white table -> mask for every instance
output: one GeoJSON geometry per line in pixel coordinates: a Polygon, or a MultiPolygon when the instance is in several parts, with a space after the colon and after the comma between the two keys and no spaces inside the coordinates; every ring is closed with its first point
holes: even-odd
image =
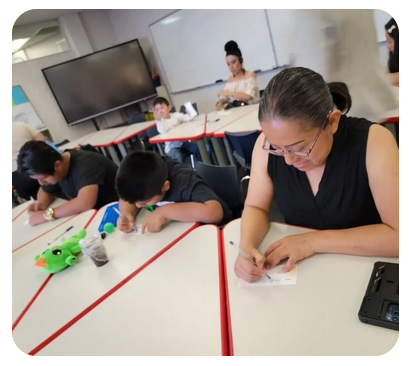
{"type": "Polygon", "coordinates": [[[88,138],[83,141],[82,144],[89,144],[92,146],[102,148],[107,148],[114,162],[118,165],[121,163],[116,152],[112,145],[114,145],[114,141],[128,128],[125,126],[121,127],[113,128],[98,131],[88,138]]]}
{"type": "Polygon", "coordinates": [[[162,143],[174,141],[186,141],[191,140],[196,142],[198,146],[203,162],[210,164],[210,159],[209,159],[203,138],[205,136],[206,124],[206,114],[202,114],[195,117],[192,121],[184,123],[173,128],[167,132],[162,134],[159,134],[149,139],[150,143],[162,143]]]}
{"type": "Polygon", "coordinates": [[[218,255],[218,228],[208,225],[195,229],[135,277],[39,352],[38,355],[99,355],[103,356],[114,355],[222,355],[222,350],[227,351],[227,338],[223,336],[224,342],[222,347],[221,315],[218,255]]]}
{"type": "Polygon", "coordinates": [[[78,146],[88,139],[89,139],[97,132],[93,132],[85,136],[80,137],[76,139],[58,147],[59,150],[63,151],[66,149],[75,149],[80,147],[78,146]]]}
{"type": "Polygon", "coordinates": [[[235,121],[227,125],[226,125],[214,132],[213,137],[220,138],[225,138],[225,132],[239,133],[242,132],[250,132],[256,130],[261,131],[261,127],[258,118],[258,108],[239,118],[235,121]]]}
{"type": "Polygon", "coordinates": [[[133,137],[138,135],[143,132],[155,126],[156,125],[155,121],[148,121],[146,122],[142,122],[133,124],[129,126],[117,137],[113,143],[117,145],[124,159],[127,154],[125,147],[123,143],[133,137]]]}
{"type": "MultiPolygon", "coordinates": [[[[31,201],[28,201],[21,205],[23,210],[20,215],[15,217],[12,222],[12,249],[13,251],[22,246],[27,244],[37,238],[54,229],[65,222],[71,218],[69,217],[61,218],[53,221],[44,223],[36,226],[31,226],[28,221],[29,220],[29,216],[26,210],[31,203],[31,201]]],[[[61,199],[56,199],[49,207],[57,207],[68,201],[61,199]]]]}
{"type": "MultiPolygon", "coordinates": [[[[77,264],[53,275],[51,279],[15,329],[13,333],[14,340],[20,349],[28,353],[70,321],[123,281],[127,280],[137,273],[139,268],[144,265],[170,244],[195,227],[195,223],[185,223],[169,222],[160,233],[147,233],[143,235],[123,233],[117,230],[113,233],[108,235],[104,241],[109,259],[108,263],[101,267],[96,267],[90,259],[80,255],[77,264]]],[[[105,212],[105,206],[98,211],[87,230],[89,234],[96,233],[105,212]]],[[[137,220],[137,224],[150,214],[147,210],[143,210],[137,220]]],[[[122,304],[121,309],[128,305],[122,304]]]]}
{"type": "Polygon", "coordinates": [[[229,109],[230,110],[217,112],[217,111],[208,114],[207,120],[208,122],[206,126],[206,136],[211,138],[211,140],[219,165],[228,165],[229,163],[222,145],[220,140],[214,136],[217,131],[228,126],[229,126],[239,119],[243,118],[253,112],[258,110],[258,104],[252,105],[229,109]]]}
{"type": "MultiPolygon", "coordinates": [[[[234,355],[383,355],[395,346],[399,332],[362,323],[357,317],[375,261],[398,262],[398,258],[382,258],[324,254],[307,258],[298,264],[297,281],[296,285],[264,287],[237,287],[238,280],[233,269],[237,253],[228,243],[231,240],[239,244],[240,232],[240,220],[235,220],[227,225],[223,231],[231,328],[233,342],[232,346],[234,355]]],[[[282,237],[309,231],[302,228],[280,224],[271,224],[270,229],[260,247],[261,252],[265,251],[269,245],[282,237]]]]}
{"type": "Polygon", "coordinates": [[[28,207],[32,202],[31,201],[27,201],[17,206],[12,209],[12,221],[13,221],[19,216],[26,211],[28,207]]]}
{"type": "Polygon", "coordinates": [[[49,232],[41,236],[27,245],[19,249],[12,253],[12,316],[13,328],[17,325],[16,320],[21,316],[23,311],[28,305],[38,291],[48,278],[48,274],[40,268],[34,265],[34,257],[40,254],[45,250],[55,245],[60,245],[62,239],[67,239],[76,234],[87,225],[94,214],[96,210],[89,210],[78,215],[68,220],[56,229],[49,232]],[[72,229],[67,232],[60,238],[54,241],[57,237],[63,233],[72,225],[72,229]]]}

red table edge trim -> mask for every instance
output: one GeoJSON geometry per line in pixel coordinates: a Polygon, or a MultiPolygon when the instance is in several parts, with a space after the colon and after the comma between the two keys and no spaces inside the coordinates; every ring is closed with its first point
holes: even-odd
{"type": "MultiPolygon", "coordinates": [[[[24,316],[36,299],[37,298],[48,283],[53,275],[54,274],[50,274],[39,288],[32,298],[20,314],[12,325],[12,332],[24,316]]],[[[97,213],[96,209],[94,212],[84,227],[86,229],[89,225],[97,213]]],[[[64,222],[67,222],[77,216],[74,216],[64,222]]]]}
{"type": "Polygon", "coordinates": [[[160,251],[152,257],[146,262],[112,288],[98,299],[91,304],[53,334],[46,339],[31,351],[27,355],[34,355],[40,351],[63,333],[87,314],[95,308],[106,299],[114,293],[128,282],[139,273],[147,267],[152,263],[158,258],[166,252],[189,233],[200,225],[196,222],[193,226],[160,251]]]}
{"type": "Polygon", "coordinates": [[[18,214],[12,219],[12,223],[13,222],[25,212],[28,210],[28,206],[18,214]]]}
{"type": "Polygon", "coordinates": [[[205,132],[202,132],[204,133],[195,136],[180,138],[165,139],[161,139],[155,140],[155,137],[149,139],[149,142],[153,144],[154,143],[161,143],[177,141],[199,140],[205,136],[205,132]]]}
{"type": "Polygon", "coordinates": [[[221,335],[222,356],[227,356],[231,355],[230,348],[229,336],[231,332],[229,331],[228,310],[228,304],[226,299],[228,295],[228,291],[226,289],[226,283],[225,274],[226,276],[224,253],[222,232],[218,227],[218,249],[219,271],[219,282],[220,304],[221,335]]]}
{"type": "MultiPolygon", "coordinates": [[[[90,144],[91,146],[96,147],[108,147],[116,144],[116,139],[120,137],[121,134],[125,132],[125,130],[122,130],[111,142],[104,144],[90,144]]],[[[100,131],[104,131],[106,130],[102,130],[100,131]]],[[[85,144],[86,145],[90,143],[85,144]]],[[[106,129],[107,130],[110,128],[106,129]]]]}
{"type": "MultiPolygon", "coordinates": [[[[223,262],[224,276],[224,283],[225,297],[226,311],[227,329],[228,335],[229,355],[234,357],[233,337],[232,332],[232,328],[230,308],[228,285],[227,269],[225,257],[225,253],[224,232],[225,228],[234,221],[241,220],[241,218],[233,220],[226,224],[220,232],[221,252],[223,262]]],[[[294,225],[273,221],[269,222],[283,225],[296,227],[313,230],[317,230],[318,229],[309,228],[301,226],[294,225]]]]}
{"type": "MultiPolygon", "coordinates": [[[[230,125],[235,122],[244,117],[253,112],[253,110],[239,117],[228,123],[228,124],[223,127],[220,128],[223,128],[230,125]]],[[[214,135],[216,134],[215,133],[219,130],[215,130],[217,131],[207,133],[206,131],[205,136],[207,137],[218,137],[214,135]]]]}
{"type": "MultiPolygon", "coordinates": [[[[138,135],[143,132],[155,126],[155,122],[153,121],[154,122],[150,125],[130,135],[119,140],[115,140],[114,143],[115,144],[119,144],[124,142],[133,137],[138,135]]],[[[119,135],[118,137],[119,139],[121,135],[119,135]]],[[[145,121],[148,122],[150,121],[145,121]]]]}
{"type": "Polygon", "coordinates": [[[399,123],[399,116],[395,116],[397,117],[390,117],[380,123],[382,125],[386,124],[390,124],[399,123]]]}

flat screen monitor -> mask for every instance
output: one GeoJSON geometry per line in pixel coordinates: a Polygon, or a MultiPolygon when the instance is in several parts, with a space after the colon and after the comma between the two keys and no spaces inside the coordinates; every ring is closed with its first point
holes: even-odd
{"type": "Polygon", "coordinates": [[[137,39],[95,53],[71,60],[42,70],[45,77],[64,116],[68,124],[72,125],[143,100],[153,97],[157,94],[142,50],[137,39]]]}

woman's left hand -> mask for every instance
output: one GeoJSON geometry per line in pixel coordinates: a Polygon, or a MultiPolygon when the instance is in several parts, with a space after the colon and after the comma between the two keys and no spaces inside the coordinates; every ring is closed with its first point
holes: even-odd
{"type": "Polygon", "coordinates": [[[270,269],[274,267],[284,259],[289,258],[283,268],[282,272],[288,272],[294,267],[295,263],[305,258],[312,256],[316,253],[313,243],[314,235],[316,233],[305,233],[307,234],[290,235],[292,236],[285,237],[277,241],[270,246],[265,253],[266,260],[265,261],[265,268],[270,269]]]}

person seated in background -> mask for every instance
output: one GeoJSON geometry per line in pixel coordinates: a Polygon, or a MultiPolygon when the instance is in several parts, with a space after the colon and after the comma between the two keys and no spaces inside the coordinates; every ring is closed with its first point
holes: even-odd
{"type": "Polygon", "coordinates": [[[142,224],[142,234],[146,229],[150,232],[159,232],[167,220],[172,220],[186,222],[197,222],[211,224],[224,224],[231,220],[231,212],[225,202],[218,197],[191,168],[185,165],[176,163],[168,159],[151,152],[138,152],[129,153],[122,162],[119,168],[116,179],[116,188],[120,199],[119,204],[121,215],[118,219],[117,224],[118,229],[127,233],[133,230],[135,223],[135,219],[140,208],[156,205],[156,208],[142,224]]]}
{"type": "Polygon", "coordinates": [[[385,26],[385,35],[387,42],[387,47],[389,51],[388,68],[391,74],[392,84],[399,87],[399,31],[398,26],[394,18],[391,18],[385,26]]]}
{"type": "MultiPolygon", "coordinates": [[[[193,119],[189,114],[175,113],[171,113],[172,107],[166,98],[158,97],[153,101],[153,113],[155,120],[157,129],[159,133],[165,133],[177,126],[183,123],[191,121],[193,119]]],[[[183,163],[186,155],[183,151],[187,151],[195,156],[197,160],[201,161],[199,150],[197,144],[190,142],[173,141],[171,142],[165,142],[165,152],[170,158],[176,162],[183,163]]]]}
{"type": "Polygon", "coordinates": [[[18,158],[18,167],[20,172],[27,175],[32,179],[36,179],[41,186],[37,195],[37,201],[31,204],[28,209],[30,225],[36,225],[59,218],[74,215],[93,208],[98,209],[107,204],[116,201],[118,197],[115,188],[115,178],[118,168],[111,160],[98,153],[84,151],[68,150],[62,153],[57,151],[44,142],[31,141],[24,144],[20,151],[18,158]],[[49,207],[56,197],[69,199],[69,202],[54,208],[49,207]]]}
{"type": "Polygon", "coordinates": [[[245,104],[255,104],[259,102],[259,91],[256,76],[254,72],[246,71],[243,66],[243,59],[242,54],[236,42],[230,41],[225,44],[226,60],[227,66],[232,74],[225,85],[224,89],[218,92],[218,96],[219,100],[216,105],[216,110],[221,110],[227,107],[235,106],[235,102],[238,106],[242,101],[245,104]]]}
{"type": "Polygon", "coordinates": [[[46,141],[44,135],[26,124],[21,122],[13,122],[12,125],[12,184],[19,196],[20,196],[26,200],[30,200],[32,196],[35,199],[40,186],[36,180],[30,178],[26,175],[19,173],[17,165],[17,157],[22,146],[29,141],[46,141]]]}

